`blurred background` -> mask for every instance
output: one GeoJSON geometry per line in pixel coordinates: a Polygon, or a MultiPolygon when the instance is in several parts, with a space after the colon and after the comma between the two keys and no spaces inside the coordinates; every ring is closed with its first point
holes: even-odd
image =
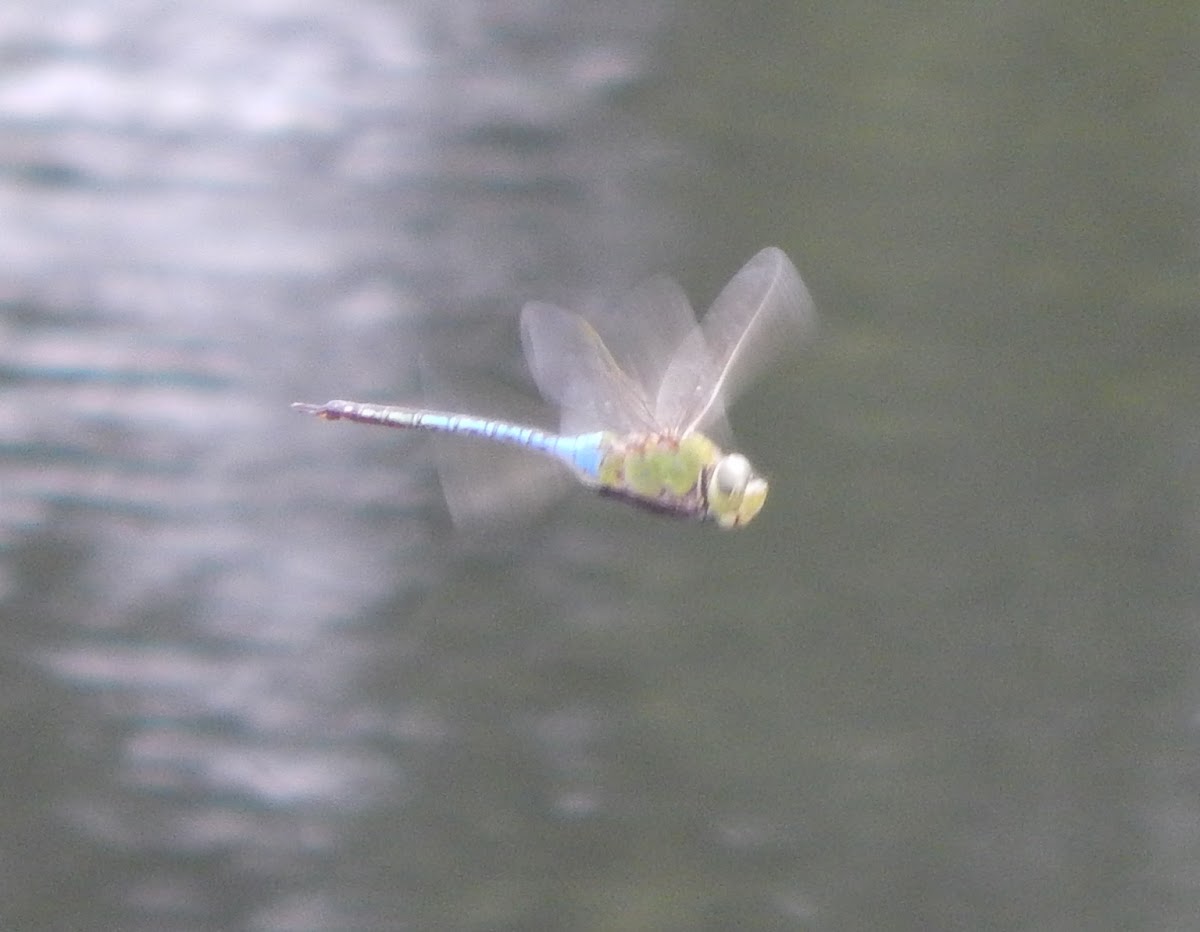
{"type": "Polygon", "coordinates": [[[679,930],[1191,930],[1200,914],[1200,260],[1200,24],[1192,3],[996,2],[910,5],[900,12],[865,3],[306,0],[26,0],[0,9],[0,926],[16,930],[679,930]],[[732,408],[739,445],[773,482],[757,522],[740,533],[663,520],[580,493],[480,540],[450,524],[427,442],[410,434],[299,418],[289,401],[418,399],[423,354],[453,364],[438,376],[466,391],[478,374],[525,392],[516,314],[533,297],[588,308],[657,271],[676,275],[701,309],[754,251],[773,243],[787,250],[815,294],[823,327],[732,408]]]}

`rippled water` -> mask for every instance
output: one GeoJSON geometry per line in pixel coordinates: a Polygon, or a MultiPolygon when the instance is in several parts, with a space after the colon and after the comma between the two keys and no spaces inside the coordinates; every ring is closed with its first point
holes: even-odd
{"type": "Polygon", "coordinates": [[[5,121],[3,207],[6,246],[0,432],[6,460],[0,532],[6,548],[3,582],[14,660],[29,670],[16,695],[40,738],[29,766],[56,776],[40,790],[21,780],[26,813],[9,837],[51,848],[8,914],[22,927],[395,927],[334,885],[313,883],[355,836],[355,819],[410,798],[416,787],[405,758],[451,742],[455,727],[416,696],[369,697],[388,664],[425,663],[429,649],[390,611],[377,627],[363,621],[384,602],[416,603],[436,571],[430,524],[437,487],[382,437],[324,434],[287,412],[293,396],[332,389],[386,396],[413,387],[415,322],[430,313],[484,317],[570,257],[611,273],[621,251],[593,257],[602,234],[563,214],[641,212],[616,186],[627,166],[602,162],[603,150],[568,137],[567,128],[643,72],[645,16],[616,13],[606,33],[569,37],[589,16],[564,9],[543,23],[538,11],[377,5],[187,6],[126,3],[9,10],[0,106],[5,121]],[[63,902],[48,899],[64,874],[80,874],[63,902]],[[534,223],[545,204],[559,219],[534,223]]]}
{"type": "Polygon", "coordinates": [[[14,5],[0,13],[0,613],[5,625],[5,927],[28,929],[1187,928],[1195,913],[1197,442],[1195,24],[1187,11],[1003,4],[941,14],[773,5],[270,3],[75,2],[14,5]],[[677,274],[701,306],[751,253],[772,242],[791,253],[819,300],[823,334],[731,412],[742,445],[773,479],[767,510],[742,535],[662,521],[582,495],[476,540],[450,527],[425,442],[399,434],[297,417],[293,399],[414,400],[433,382],[491,409],[527,413],[515,315],[531,297],[591,307],[653,271],[677,274]]]}

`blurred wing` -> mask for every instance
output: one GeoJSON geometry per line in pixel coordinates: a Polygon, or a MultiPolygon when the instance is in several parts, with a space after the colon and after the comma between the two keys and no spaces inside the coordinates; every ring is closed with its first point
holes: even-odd
{"type": "MultiPolygon", "coordinates": [[[[434,460],[446,504],[456,528],[469,532],[481,532],[527,522],[558,499],[575,481],[570,472],[562,463],[519,447],[438,433],[431,436],[434,460]]],[[[422,354],[420,372],[425,401],[451,410],[470,411],[484,417],[511,418],[523,423],[538,424],[545,420],[545,406],[489,376],[447,367],[422,354]]]]}
{"type": "Polygon", "coordinates": [[[656,276],[643,282],[628,292],[619,302],[593,318],[594,323],[621,366],[652,394],[660,383],[675,351],[685,338],[697,328],[696,315],[687,297],[676,282],[666,276],[656,276]]]}
{"type": "Polygon", "coordinates": [[[455,527],[468,531],[484,531],[520,523],[531,523],[538,514],[550,506],[571,486],[573,480],[568,468],[552,459],[509,447],[468,442],[438,434],[433,439],[434,455],[443,496],[455,527]]]}
{"type": "Polygon", "coordinates": [[[660,383],[654,410],[660,422],[685,434],[723,421],[725,404],[731,402],[762,367],[816,324],[811,297],[792,263],[780,249],[771,246],[755,255],[720,292],[700,327],[693,331],[678,347],[660,383]]]}
{"type": "Polygon", "coordinates": [[[653,428],[653,416],[645,392],[638,383],[621,369],[596,331],[579,316],[549,304],[535,302],[525,305],[521,315],[521,336],[527,362],[542,396],[557,403],[561,410],[560,433],[572,434],[601,429],[620,432],[641,431],[653,428]]]}

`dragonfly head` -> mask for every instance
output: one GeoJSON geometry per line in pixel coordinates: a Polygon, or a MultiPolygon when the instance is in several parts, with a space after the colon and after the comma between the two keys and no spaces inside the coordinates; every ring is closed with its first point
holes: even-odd
{"type": "Polygon", "coordinates": [[[737,527],[746,524],[755,517],[764,504],[768,488],[767,481],[756,474],[748,460],[740,454],[732,453],[723,456],[717,461],[708,478],[706,486],[708,514],[723,528],[737,527]]]}

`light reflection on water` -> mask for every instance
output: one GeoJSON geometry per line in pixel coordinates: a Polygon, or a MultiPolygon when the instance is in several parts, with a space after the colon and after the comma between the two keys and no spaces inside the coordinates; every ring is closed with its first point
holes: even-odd
{"type": "MultiPolygon", "coordinates": [[[[0,515],[4,596],[30,656],[74,714],[43,726],[64,742],[52,754],[71,763],[45,803],[91,855],[106,893],[88,909],[92,922],[127,928],[191,919],[207,926],[237,917],[263,928],[374,927],[381,920],[349,908],[337,890],[295,896],[310,857],[335,855],[355,814],[402,807],[419,786],[404,762],[441,747],[460,726],[435,702],[386,679],[428,663],[428,647],[404,620],[433,579],[440,505],[423,450],[381,435],[316,431],[286,410],[294,396],[331,389],[385,397],[415,385],[416,317],[436,308],[467,316],[513,309],[515,283],[541,278],[549,244],[562,256],[594,240],[578,213],[645,210],[603,189],[621,166],[558,136],[640,73],[645,17],[623,10],[603,38],[565,37],[580,12],[565,8],[544,22],[519,11],[360,5],[308,10],[165,6],[149,15],[113,4],[7,15],[9,44],[38,50],[0,76],[0,118],[6,123],[4,205],[7,275],[0,289],[0,445],[10,457],[0,515]],[[509,29],[544,46],[534,57],[509,55],[498,35],[509,29]],[[108,857],[156,854],[155,872],[127,874],[108,857]],[[363,623],[378,604],[395,604],[388,624],[363,623]],[[243,889],[236,905],[200,892],[243,889]],[[534,220],[547,198],[559,201],[548,223],[534,220]],[[513,214],[530,222],[514,236],[513,214]]],[[[11,915],[64,916],[77,907],[45,900],[42,877],[11,915]]]]}
{"type": "Polygon", "coordinates": [[[693,5],[666,25],[637,4],[90,5],[84,0],[0,11],[0,210],[5,266],[0,278],[0,591],[5,637],[3,747],[8,777],[5,928],[974,928],[1188,928],[1194,917],[1197,489],[1193,81],[1177,64],[1195,41],[1174,7],[1005,4],[1003,18],[795,5],[693,5]],[[416,398],[421,352],[520,383],[515,313],[531,297],[585,307],[658,270],[677,275],[701,305],[747,254],[771,241],[786,246],[814,289],[825,326],[819,346],[758,388],[732,412],[740,443],[773,481],[768,507],[744,536],[663,522],[575,493],[544,516],[477,541],[451,534],[425,443],[396,433],[310,423],[287,410],[289,401],[345,396],[402,402],[416,398]]]}

